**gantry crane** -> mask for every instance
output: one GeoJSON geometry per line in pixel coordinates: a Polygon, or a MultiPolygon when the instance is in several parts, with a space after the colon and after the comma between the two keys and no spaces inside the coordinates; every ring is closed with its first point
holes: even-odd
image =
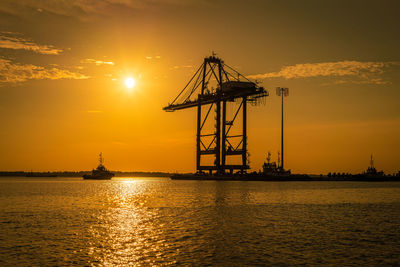
{"type": "Polygon", "coordinates": [[[207,170],[212,174],[214,170],[218,175],[224,173],[228,170],[232,174],[234,170],[238,170],[242,173],[249,169],[247,147],[247,102],[256,103],[263,98],[268,96],[268,92],[262,87],[251,81],[229,66],[214,54],[205,58],[203,63],[197,70],[193,76],[172,103],[162,109],[170,112],[178,110],[197,107],[196,169],[199,174],[207,170]],[[203,133],[205,123],[209,119],[209,115],[213,107],[215,107],[215,130],[211,133],[203,133]],[[237,135],[229,135],[230,130],[234,125],[240,110],[242,111],[242,125],[241,134],[237,135]],[[227,120],[227,105],[235,101],[240,102],[231,120],[227,120]],[[211,155],[215,156],[214,165],[202,165],[202,155],[211,155]],[[241,156],[241,164],[227,164],[227,158],[230,156],[241,156]],[[202,116],[203,108],[208,111],[202,116]],[[231,141],[236,138],[236,142],[231,141]]]}

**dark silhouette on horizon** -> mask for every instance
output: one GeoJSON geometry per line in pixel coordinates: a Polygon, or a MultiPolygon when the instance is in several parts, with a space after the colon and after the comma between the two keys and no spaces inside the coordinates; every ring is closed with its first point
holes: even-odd
{"type": "Polygon", "coordinates": [[[222,60],[214,55],[205,58],[203,63],[176,98],[167,106],[163,108],[166,111],[173,111],[195,107],[197,107],[197,127],[196,150],[196,169],[198,174],[203,174],[204,171],[208,171],[210,175],[215,174],[219,175],[224,174],[228,171],[232,175],[234,170],[238,170],[243,175],[249,168],[247,145],[247,103],[256,103],[269,94],[264,88],[259,86],[229,66],[222,60]],[[203,133],[205,125],[209,118],[210,111],[215,106],[216,109],[215,120],[215,132],[203,133]],[[242,125],[241,134],[235,135],[229,135],[229,132],[236,123],[237,116],[242,110],[242,125]],[[240,100],[240,104],[234,112],[234,117],[230,120],[227,119],[227,106],[236,100],[240,100]],[[206,155],[213,155],[215,158],[213,165],[202,165],[202,156],[206,155]],[[227,164],[227,159],[233,156],[241,156],[241,164],[227,164]],[[209,105],[206,109],[206,115],[202,119],[202,111],[203,107],[209,105]],[[211,136],[211,141],[205,140],[211,136]]]}
{"type": "Polygon", "coordinates": [[[281,159],[278,155],[278,165],[271,163],[269,156],[263,166],[263,171],[247,173],[250,168],[249,164],[247,146],[247,102],[256,104],[269,95],[267,90],[248,79],[225,63],[213,53],[213,55],[205,58],[202,64],[176,98],[163,109],[168,112],[197,107],[196,163],[196,174],[175,174],[170,177],[176,179],[217,180],[268,180],[286,181],[332,180],[375,180],[393,176],[386,176],[381,172],[377,172],[373,165],[373,160],[371,155],[371,165],[365,173],[353,175],[351,174],[319,176],[315,177],[305,174],[291,174],[290,170],[284,170],[284,115],[283,100],[289,93],[288,88],[276,87],[277,95],[282,97],[281,115],[281,159]],[[211,120],[209,114],[215,105],[215,127],[213,132],[203,133],[206,122],[211,120]],[[236,135],[229,135],[230,130],[237,123],[236,119],[240,111],[242,111],[242,124],[241,133],[236,135]],[[241,104],[236,108],[232,119],[227,121],[227,105],[239,100],[241,104]],[[213,165],[205,165],[201,162],[203,157],[208,155],[215,157],[213,165]],[[241,156],[241,164],[227,164],[227,159],[233,156],[241,156]],[[202,117],[202,109],[206,105],[206,114],[202,117]],[[235,144],[232,140],[238,140],[235,144]]]}
{"type": "Polygon", "coordinates": [[[110,180],[114,175],[114,173],[110,172],[104,165],[104,160],[102,156],[102,153],[100,153],[99,156],[99,164],[97,168],[92,170],[92,173],[90,174],[85,174],[83,175],[83,179],[100,180],[110,180]]]}

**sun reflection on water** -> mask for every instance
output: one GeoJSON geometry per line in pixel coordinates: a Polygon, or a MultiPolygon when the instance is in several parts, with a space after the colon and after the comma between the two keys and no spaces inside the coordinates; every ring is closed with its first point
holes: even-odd
{"type": "MultiPolygon", "coordinates": [[[[172,186],[170,181],[150,180],[141,179],[135,180],[116,180],[106,184],[106,193],[99,191],[103,198],[96,196],[95,200],[102,199],[92,208],[95,219],[89,228],[89,263],[95,265],[158,265],[193,263],[192,255],[198,255],[198,264],[215,262],[223,263],[237,257],[243,262],[248,255],[246,249],[260,254],[268,244],[278,248],[287,232],[298,231],[305,238],[309,238],[303,228],[297,229],[298,221],[315,226],[315,221],[321,220],[320,216],[312,217],[313,212],[330,212],[332,199],[338,203],[338,199],[344,199],[340,194],[351,189],[341,190],[334,198],[317,200],[327,205],[322,207],[309,202],[309,185],[305,191],[300,184],[291,186],[292,190],[284,194],[283,204],[275,204],[282,200],[282,192],[285,188],[276,188],[271,184],[259,191],[257,185],[249,183],[242,184],[234,183],[184,183],[172,186]],[[296,201],[304,204],[291,203],[292,199],[286,197],[289,195],[298,196],[296,201]],[[243,243],[244,238],[247,243],[243,243]]],[[[287,239],[283,252],[290,250],[291,244],[299,239],[287,239]]],[[[312,194],[321,194],[328,189],[318,190],[312,194]]],[[[255,262],[262,263],[264,258],[255,258],[255,262]]],[[[342,213],[335,213],[330,215],[334,217],[342,213]]],[[[359,188],[358,193],[364,193],[359,188]]],[[[329,224],[329,220],[324,223],[329,224]]]]}
{"type": "Polygon", "coordinates": [[[312,265],[343,265],[350,256],[355,260],[355,265],[396,265],[399,259],[392,255],[398,255],[400,186],[396,184],[380,183],[278,183],[174,181],[156,178],[116,178],[110,181],[86,181],[70,178],[64,180],[60,179],[52,182],[48,180],[24,183],[12,181],[0,185],[0,203],[0,240],[4,240],[0,254],[0,265],[11,266],[48,265],[52,266],[77,265],[81,266],[138,265],[235,265],[281,265],[283,261],[290,265],[298,265],[308,262],[312,265]],[[9,257],[18,253],[21,258],[9,257]]]}
{"type": "Polygon", "coordinates": [[[95,241],[91,245],[89,252],[92,258],[92,263],[104,265],[123,265],[141,262],[147,264],[155,264],[155,260],[162,255],[160,251],[165,251],[168,246],[163,231],[163,227],[157,226],[158,215],[155,209],[147,205],[150,198],[146,183],[140,181],[130,180],[126,180],[113,184],[113,197],[107,200],[108,204],[98,217],[98,223],[91,226],[90,233],[95,241]]]}

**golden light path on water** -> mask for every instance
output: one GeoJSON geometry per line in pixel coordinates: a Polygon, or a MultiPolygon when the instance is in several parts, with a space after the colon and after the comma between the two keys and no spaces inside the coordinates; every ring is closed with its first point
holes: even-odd
{"type": "MultiPolygon", "coordinates": [[[[97,218],[97,223],[90,226],[91,242],[88,250],[93,263],[99,263],[106,266],[139,263],[147,265],[160,264],[176,264],[178,258],[183,259],[180,250],[187,246],[192,246],[192,250],[211,256],[204,248],[209,246],[212,250],[229,249],[233,240],[224,240],[225,244],[213,239],[219,235],[222,239],[238,226],[231,226],[231,219],[235,217],[238,223],[237,214],[226,207],[242,206],[248,204],[262,204],[266,202],[299,204],[344,203],[352,202],[363,203],[370,203],[371,188],[341,188],[342,198],[336,199],[331,197],[338,194],[336,187],[322,189],[298,187],[288,191],[285,185],[274,184],[274,190],[260,191],[253,191],[244,183],[233,191],[219,183],[213,183],[212,191],[204,191],[204,187],[185,188],[188,192],[183,192],[178,188],[167,188],[167,183],[161,183],[154,187],[154,181],[121,179],[117,182],[108,183],[108,192],[103,200],[101,211],[97,218]],[[206,216],[200,214],[210,208],[214,211],[206,216]],[[180,221],[176,221],[176,216],[183,216],[180,221]],[[192,210],[184,209],[188,204],[192,210]],[[198,215],[200,220],[195,220],[198,215]]],[[[380,188],[382,200],[394,199],[393,193],[390,189],[380,188]]],[[[279,209],[280,216],[284,217],[291,216],[288,208],[279,209]]],[[[246,218],[245,212],[239,220],[239,224],[247,225],[251,218],[246,218]]],[[[291,224],[271,220],[265,223],[277,223],[292,228],[291,224]]],[[[255,222],[260,219],[256,216],[255,222]]]]}
{"type": "Polygon", "coordinates": [[[10,178],[0,180],[0,266],[46,265],[50,266],[73,265],[115,266],[120,265],[230,265],[234,264],[247,265],[294,265],[310,263],[314,265],[342,265],[350,260],[357,265],[392,265],[400,260],[400,234],[398,230],[400,218],[400,183],[327,182],[227,182],[205,181],[174,181],[162,178],[114,178],[110,181],[91,181],[78,178],[10,178]]]}
{"type": "Polygon", "coordinates": [[[157,215],[156,211],[151,208],[148,202],[151,201],[151,197],[146,194],[146,184],[136,181],[125,181],[113,184],[113,196],[107,197],[106,213],[99,216],[100,224],[91,226],[91,232],[97,242],[91,244],[89,253],[93,256],[95,262],[101,263],[106,266],[115,265],[125,265],[134,262],[140,262],[148,264],[156,264],[150,259],[156,257],[161,256],[161,251],[168,250],[168,244],[163,237],[163,229],[162,225],[155,225],[157,215]],[[99,247],[102,248],[99,252],[99,247]]]}

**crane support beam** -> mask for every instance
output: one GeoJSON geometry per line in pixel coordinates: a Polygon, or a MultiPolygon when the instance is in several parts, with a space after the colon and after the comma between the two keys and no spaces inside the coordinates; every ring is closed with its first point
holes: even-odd
{"type": "MultiPolygon", "coordinates": [[[[242,165],[245,166],[247,165],[247,97],[243,97],[243,108],[242,106],[243,113],[242,118],[243,116],[242,134],[243,132],[242,143],[242,165]]],[[[242,173],[244,172],[244,169],[241,169],[242,173]]]]}
{"type": "MultiPolygon", "coordinates": [[[[205,94],[203,95],[199,95],[198,99],[193,100],[178,104],[171,104],[163,108],[163,110],[168,111],[173,111],[185,109],[195,107],[199,105],[205,105],[219,102],[218,101],[218,97],[214,94],[205,94]]],[[[258,98],[269,96],[268,95],[264,88],[256,88],[255,90],[244,92],[238,92],[227,94],[222,94],[219,101],[233,101],[234,99],[241,98],[245,96],[253,97],[253,99],[258,98]]]]}

